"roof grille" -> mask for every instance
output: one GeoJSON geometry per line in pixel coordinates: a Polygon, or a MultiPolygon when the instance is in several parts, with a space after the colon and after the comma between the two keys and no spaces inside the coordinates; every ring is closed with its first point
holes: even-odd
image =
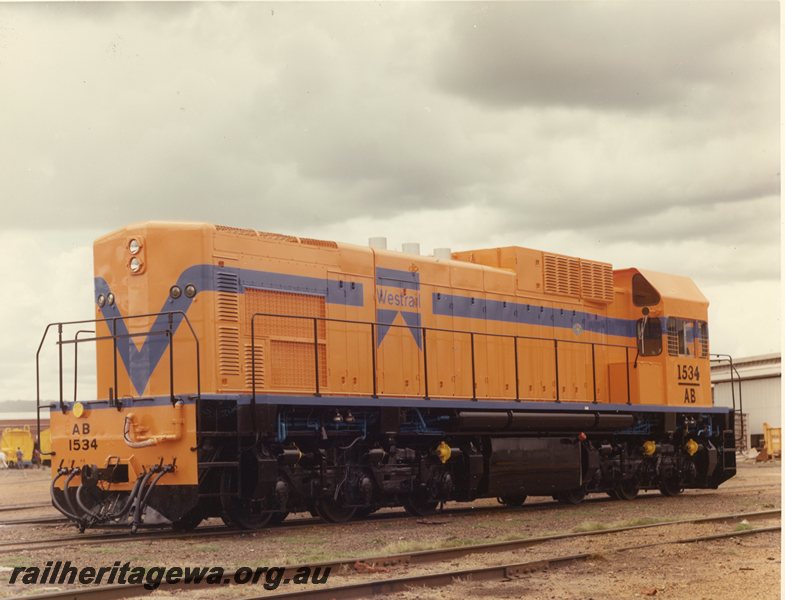
{"type": "Polygon", "coordinates": [[[544,253],[544,281],[546,293],[578,297],[580,294],[580,259],[556,254],[544,253]]]}

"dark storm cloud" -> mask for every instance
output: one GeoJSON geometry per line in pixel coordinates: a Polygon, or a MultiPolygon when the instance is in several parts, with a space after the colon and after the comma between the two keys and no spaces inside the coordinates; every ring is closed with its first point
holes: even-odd
{"type": "Polygon", "coordinates": [[[6,104],[0,122],[7,134],[0,143],[0,174],[7,204],[3,227],[113,227],[141,219],[203,220],[285,230],[339,222],[361,215],[384,219],[422,209],[451,210],[475,204],[503,214],[506,224],[592,228],[681,204],[704,204],[774,193],[778,189],[776,27],[763,27],[777,12],[777,5],[641,4],[495,4],[371,5],[99,5],[3,7],[6,52],[0,59],[0,88],[6,104]],[[676,105],[672,113],[618,112],[625,103],[635,109],[676,105]]]}
{"type": "Polygon", "coordinates": [[[751,7],[738,4],[693,2],[663,3],[532,2],[466,6],[456,12],[435,76],[444,89],[486,105],[505,107],[530,105],[590,107],[601,110],[635,110],[667,107],[672,109],[707,88],[718,90],[728,84],[756,78],[756,65],[745,61],[745,51],[757,36],[778,21],[778,4],[773,2],[751,7]]]}

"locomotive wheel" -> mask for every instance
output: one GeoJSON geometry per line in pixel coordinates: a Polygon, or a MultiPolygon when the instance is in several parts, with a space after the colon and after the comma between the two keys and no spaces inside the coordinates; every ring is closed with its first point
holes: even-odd
{"type": "Polygon", "coordinates": [[[263,528],[268,525],[274,513],[265,510],[265,502],[261,500],[254,500],[241,494],[236,495],[237,488],[236,483],[237,471],[232,469],[225,469],[222,475],[221,482],[221,489],[222,519],[227,526],[250,530],[263,528]]]}
{"type": "Polygon", "coordinates": [[[674,479],[666,479],[661,481],[659,489],[662,495],[668,497],[672,497],[681,494],[684,490],[679,481],[674,479]]]}
{"type": "Polygon", "coordinates": [[[342,523],[351,520],[354,516],[357,509],[353,507],[348,507],[342,506],[337,503],[331,498],[322,498],[316,501],[315,510],[319,516],[325,521],[332,523],[342,523]]]}
{"type": "Polygon", "coordinates": [[[639,488],[637,481],[634,479],[627,479],[616,484],[614,491],[619,500],[626,500],[628,501],[633,500],[638,496],[639,488]]]}
{"type": "Polygon", "coordinates": [[[561,504],[574,505],[580,504],[584,499],[586,495],[585,489],[581,487],[575,489],[557,494],[554,498],[561,504]]]}
{"type": "Polygon", "coordinates": [[[526,495],[513,495],[509,496],[502,496],[497,499],[499,503],[503,504],[509,507],[519,507],[523,505],[527,497],[526,495]]]}

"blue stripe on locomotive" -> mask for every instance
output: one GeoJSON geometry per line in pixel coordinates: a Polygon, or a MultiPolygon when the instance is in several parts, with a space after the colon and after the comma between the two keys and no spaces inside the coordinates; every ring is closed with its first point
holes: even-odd
{"type": "MultiPolygon", "coordinates": [[[[636,322],[632,320],[606,317],[581,311],[439,293],[434,293],[432,298],[433,314],[532,325],[544,325],[573,330],[576,324],[586,331],[617,336],[634,337],[636,322]]],[[[217,275],[229,273],[236,276],[239,282],[236,290],[228,290],[222,285],[219,290],[243,294],[247,288],[282,291],[323,296],[327,303],[359,307],[364,305],[363,284],[358,282],[349,288],[338,281],[310,277],[204,264],[190,267],[179,276],[176,284],[182,288],[189,284],[195,285],[197,293],[218,290],[217,275]]],[[[118,340],[118,352],[137,392],[142,394],[152,374],[168,347],[168,336],[147,334],[139,350],[130,337],[118,340]]],[[[380,343],[399,311],[421,349],[420,312],[379,309],[377,313],[380,343]]],[[[377,276],[381,281],[380,285],[420,291],[419,274],[377,267],[377,276]]],[[[193,299],[182,295],[176,299],[168,297],[159,313],[177,312],[172,317],[172,331],[177,332],[193,299]]],[[[129,334],[128,326],[117,306],[107,304],[100,308],[102,316],[108,320],[115,319],[118,337],[129,334]]],[[[95,277],[95,296],[107,295],[112,291],[104,278],[95,277]]],[[[164,331],[167,327],[167,314],[159,314],[150,331],[164,331]]]]}

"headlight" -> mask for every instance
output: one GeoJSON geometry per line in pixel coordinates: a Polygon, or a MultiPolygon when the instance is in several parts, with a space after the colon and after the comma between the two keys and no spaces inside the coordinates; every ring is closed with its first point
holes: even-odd
{"type": "Polygon", "coordinates": [[[132,272],[135,273],[139,272],[141,268],[142,264],[140,260],[136,257],[132,257],[129,263],[129,267],[132,272]]]}
{"type": "Polygon", "coordinates": [[[83,416],[85,412],[85,406],[80,402],[76,402],[73,406],[72,412],[73,412],[74,417],[78,418],[83,416]]]}
{"type": "Polygon", "coordinates": [[[136,255],[139,251],[141,247],[140,243],[135,239],[131,239],[129,243],[128,249],[132,255],[136,255]]]}
{"type": "Polygon", "coordinates": [[[179,298],[182,294],[182,291],[180,287],[176,285],[175,285],[170,288],[170,294],[171,298],[175,299],[179,298]]]}
{"type": "Polygon", "coordinates": [[[193,298],[196,294],[197,290],[193,284],[189,284],[185,286],[185,295],[189,298],[193,298]]]}
{"type": "Polygon", "coordinates": [[[102,294],[100,294],[97,299],[97,303],[99,307],[103,308],[106,302],[106,297],[102,294]]]}
{"type": "Polygon", "coordinates": [[[106,298],[106,301],[110,306],[115,304],[115,297],[113,293],[109,292],[106,298]]]}

